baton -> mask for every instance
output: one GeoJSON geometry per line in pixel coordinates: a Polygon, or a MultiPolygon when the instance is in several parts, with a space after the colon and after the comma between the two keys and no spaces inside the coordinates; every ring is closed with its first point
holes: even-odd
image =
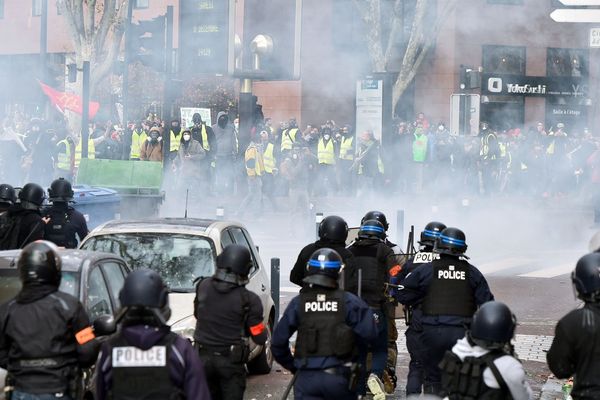
{"type": "Polygon", "coordinates": [[[284,392],[281,400],[286,400],[290,392],[294,385],[297,378],[298,370],[293,376],[288,385],[286,388],[285,392],[284,392]]]}

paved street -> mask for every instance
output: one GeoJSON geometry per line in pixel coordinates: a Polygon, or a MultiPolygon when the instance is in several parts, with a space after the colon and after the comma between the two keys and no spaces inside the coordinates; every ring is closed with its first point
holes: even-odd
{"type": "MultiPolygon", "coordinates": [[[[485,275],[497,300],[507,303],[516,315],[518,320],[515,348],[524,365],[530,383],[539,399],[550,374],[545,363],[545,352],[550,346],[556,321],[577,304],[571,286],[570,275],[578,258],[587,252],[588,241],[596,230],[590,229],[591,212],[575,203],[561,202],[537,202],[514,199],[471,199],[467,208],[462,200],[433,202],[428,199],[397,198],[391,206],[388,201],[363,203],[353,199],[340,199],[315,201],[315,211],[322,211],[326,215],[337,214],[345,218],[351,227],[359,225],[361,216],[370,209],[379,209],[387,213],[390,224],[390,235],[393,241],[400,236],[396,231],[396,204],[404,204],[405,231],[414,223],[416,239],[427,221],[436,219],[461,228],[466,232],[470,262],[478,267],[485,275]]],[[[289,235],[289,215],[281,212],[258,217],[252,215],[244,221],[260,249],[265,268],[269,269],[269,258],[278,257],[281,261],[281,303],[282,311],[299,288],[289,282],[289,273],[300,249],[315,237],[314,222],[309,220],[310,229],[304,237],[289,235]]],[[[276,365],[270,375],[250,377],[245,398],[250,399],[280,398],[291,376],[276,365]]],[[[402,333],[398,342],[400,350],[398,365],[399,386],[393,398],[402,398],[408,361],[402,333]]],[[[213,204],[203,204],[209,218],[218,204],[225,204],[226,212],[235,208],[235,201],[230,204],[214,199],[213,204]]],[[[407,233],[403,232],[400,243],[405,247],[407,233]]],[[[397,320],[398,328],[403,331],[403,320],[397,320]]],[[[544,399],[555,399],[549,392],[544,399]]],[[[281,198],[281,204],[285,204],[285,198],[281,198]]]]}

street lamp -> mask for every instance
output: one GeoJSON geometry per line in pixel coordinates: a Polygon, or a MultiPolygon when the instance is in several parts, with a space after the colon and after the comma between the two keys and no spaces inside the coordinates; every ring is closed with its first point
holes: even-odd
{"type": "Polygon", "coordinates": [[[260,70],[260,60],[261,56],[265,56],[271,54],[273,50],[273,41],[271,37],[267,35],[259,34],[251,41],[250,45],[250,49],[253,54],[253,70],[260,70]]]}

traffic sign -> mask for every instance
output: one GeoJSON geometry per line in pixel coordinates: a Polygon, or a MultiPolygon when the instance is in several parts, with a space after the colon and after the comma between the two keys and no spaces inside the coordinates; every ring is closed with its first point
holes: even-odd
{"type": "Polygon", "coordinates": [[[589,45],[590,48],[600,48],[600,28],[591,28],[590,30],[589,45]]]}
{"type": "Polygon", "coordinates": [[[557,22],[586,23],[600,23],[600,9],[556,9],[549,15],[553,20],[557,22]]]}
{"type": "Polygon", "coordinates": [[[559,0],[563,5],[568,6],[600,6],[600,0],[559,0]]]}

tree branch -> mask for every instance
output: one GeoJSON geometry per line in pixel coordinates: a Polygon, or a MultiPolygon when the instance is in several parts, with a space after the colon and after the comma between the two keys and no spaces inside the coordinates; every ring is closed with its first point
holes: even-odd
{"type": "Polygon", "coordinates": [[[103,49],[108,32],[112,22],[115,18],[117,12],[115,6],[117,1],[113,0],[104,0],[104,7],[103,11],[102,16],[99,22],[96,30],[95,41],[96,41],[95,46],[96,49],[103,49]]]}
{"type": "Polygon", "coordinates": [[[394,48],[397,44],[397,39],[398,31],[403,22],[403,16],[400,11],[402,4],[402,0],[396,0],[394,5],[392,25],[388,39],[386,49],[384,56],[384,68],[388,71],[388,65],[390,61],[394,48]]]}

